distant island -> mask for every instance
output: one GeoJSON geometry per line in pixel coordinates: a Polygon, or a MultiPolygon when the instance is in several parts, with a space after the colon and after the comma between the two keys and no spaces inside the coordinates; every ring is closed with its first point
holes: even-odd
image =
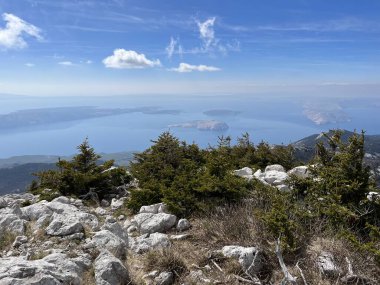
{"type": "Polygon", "coordinates": [[[196,120],[194,121],[186,122],[184,123],[174,124],[167,126],[170,128],[194,128],[203,131],[224,131],[228,129],[229,127],[225,122],[214,120],[196,120]]]}
{"type": "Polygon", "coordinates": [[[235,116],[241,113],[240,111],[231,110],[225,109],[215,109],[211,110],[208,110],[204,112],[203,113],[208,116],[235,116]]]}
{"type": "Polygon", "coordinates": [[[175,115],[179,114],[181,110],[171,110],[161,109],[157,107],[118,108],[99,108],[91,106],[81,106],[77,107],[59,107],[49,108],[29,109],[21,110],[5,114],[0,114],[0,130],[11,130],[41,126],[46,125],[51,125],[55,123],[69,122],[101,117],[112,116],[130,113],[138,113],[160,115],[167,115],[165,114],[175,115]]]}

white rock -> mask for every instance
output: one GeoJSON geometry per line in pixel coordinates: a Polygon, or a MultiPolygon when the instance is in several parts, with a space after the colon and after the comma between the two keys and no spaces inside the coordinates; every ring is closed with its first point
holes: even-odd
{"type": "Polygon", "coordinates": [[[191,225],[189,221],[186,219],[180,219],[177,224],[177,227],[176,227],[178,231],[184,231],[190,229],[191,225]]]}
{"type": "Polygon", "coordinates": [[[321,252],[321,253],[317,258],[316,264],[320,272],[325,275],[331,277],[338,276],[341,271],[340,270],[336,265],[334,262],[334,258],[332,254],[328,252],[321,252]]]}
{"type": "Polygon", "coordinates": [[[126,199],[126,197],[123,197],[119,199],[113,198],[111,202],[111,209],[115,210],[118,209],[122,208],[124,204],[124,202],[126,199]]]}
{"type": "Polygon", "coordinates": [[[368,200],[372,202],[377,201],[379,200],[380,202],[380,193],[376,192],[369,192],[366,197],[367,197],[368,200]]]}
{"type": "Polygon", "coordinates": [[[124,240],[108,230],[102,230],[97,232],[96,232],[89,242],[84,245],[84,248],[88,249],[91,248],[106,249],[113,253],[117,258],[122,258],[126,255],[127,244],[124,240]]]}
{"type": "Polygon", "coordinates": [[[66,254],[55,253],[45,257],[45,258],[37,260],[26,260],[25,257],[12,257],[0,258],[0,284],[5,285],[22,285],[26,284],[45,285],[57,285],[61,284],[68,285],[70,284],[75,285],[81,285],[81,276],[91,263],[92,262],[84,257],[80,257],[75,259],[70,259],[66,254]]]}
{"type": "Polygon", "coordinates": [[[121,261],[114,256],[107,250],[103,250],[96,259],[94,264],[96,285],[110,285],[129,284],[130,281],[128,271],[121,261]]]}
{"type": "Polygon", "coordinates": [[[143,253],[152,250],[170,247],[171,243],[167,235],[166,234],[158,233],[155,233],[151,234],[145,234],[139,237],[130,239],[130,247],[134,252],[139,253],[143,253]]]}
{"type": "Polygon", "coordinates": [[[155,279],[155,284],[160,285],[169,285],[173,284],[174,280],[174,276],[172,272],[161,272],[155,279]]]}
{"type": "Polygon", "coordinates": [[[276,188],[281,191],[284,192],[289,192],[291,190],[288,185],[284,184],[280,184],[282,185],[277,185],[276,188]]]}
{"type": "Polygon", "coordinates": [[[101,216],[106,215],[107,215],[107,210],[104,209],[100,207],[98,207],[95,209],[95,213],[99,215],[103,215],[101,216]]]}
{"type": "Polygon", "coordinates": [[[144,234],[146,233],[165,232],[175,226],[177,218],[174,215],[163,213],[154,214],[150,213],[142,213],[137,215],[131,220],[131,224],[136,226],[140,232],[140,233],[144,234]]]}
{"type": "Polygon", "coordinates": [[[142,206],[140,209],[139,213],[150,213],[154,214],[161,213],[168,213],[167,210],[167,206],[163,203],[157,203],[159,204],[155,204],[146,206],[142,206]]]}
{"type": "Polygon", "coordinates": [[[244,271],[248,271],[250,274],[255,275],[262,269],[263,265],[262,254],[257,248],[253,247],[231,246],[226,246],[222,248],[222,254],[227,257],[233,258],[237,258],[244,271]]]}
{"type": "Polygon", "coordinates": [[[23,214],[27,220],[32,221],[33,221],[37,220],[43,216],[48,216],[53,214],[53,211],[49,208],[47,206],[48,202],[44,201],[42,201],[40,202],[35,204],[29,205],[31,206],[23,207],[22,210],[23,214]]]}
{"type": "Polygon", "coordinates": [[[112,220],[107,218],[104,224],[101,228],[101,230],[107,230],[111,232],[120,238],[127,244],[128,244],[128,237],[127,233],[125,229],[121,227],[121,226],[112,216],[112,220]]]}
{"type": "Polygon", "coordinates": [[[285,182],[288,178],[288,176],[286,172],[279,171],[273,170],[268,170],[270,171],[265,171],[265,173],[264,180],[271,185],[275,186],[278,185],[285,184],[285,182]]]}
{"type": "Polygon", "coordinates": [[[275,165],[269,165],[265,168],[265,172],[272,171],[282,172],[286,172],[283,166],[282,166],[278,164],[273,164],[275,165]]]}
{"type": "Polygon", "coordinates": [[[58,197],[52,200],[52,202],[57,202],[65,204],[70,204],[70,200],[69,198],[64,196],[59,196],[61,197],[58,197]]]}
{"type": "Polygon", "coordinates": [[[67,216],[55,213],[54,212],[51,223],[49,225],[45,230],[47,235],[56,236],[64,236],[71,235],[77,233],[83,232],[84,230],[83,226],[79,221],[78,219],[72,216],[67,216]]]}
{"type": "Polygon", "coordinates": [[[252,176],[253,172],[253,170],[252,169],[248,167],[244,167],[244,168],[238,170],[234,170],[234,172],[233,173],[238,176],[243,177],[252,176]]]}
{"type": "Polygon", "coordinates": [[[303,178],[304,179],[309,177],[310,175],[310,171],[309,171],[307,166],[298,166],[288,171],[288,175],[293,175],[299,178],[303,178]]]}

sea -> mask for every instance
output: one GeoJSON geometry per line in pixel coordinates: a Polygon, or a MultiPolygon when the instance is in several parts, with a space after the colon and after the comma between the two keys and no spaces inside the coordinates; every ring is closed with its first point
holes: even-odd
{"type": "Polygon", "coordinates": [[[169,131],[181,140],[198,143],[201,147],[215,146],[220,136],[230,136],[233,141],[244,133],[249,133],[253,142],[257,143],[265,141],[271,144],[288,144],[310,135],[337,128],[351,130],[365,130],[367,134],[380,134],[380,100],[375,96],[364,98],[316,98],[277,94],[251,94],[167,95],[163,94],[114,96],[78,96],[56,97],[0,96],[0,115],[22,110],[59,107],[91,106],[101,108],[130,108],[151,107],[160,110],[171,110],[176,112],[148,113],[137,112],[65,122],[48,123],[36,126],[27,126],[14,129],[0,130],[0,158],[23,155],[70,155],[76,153],[76,148],[86,137],[97,152],[109,153],[125,151],[141,151],[147,148],[162,132],[169,131]],[[225,122],[229,128],[224,130],[200,130],[196,128],[174,128],[169,125],[191,122],[197,120],[214,120],[225,122]],[[214,111],[212,116],[206,111],[214,111]]]}

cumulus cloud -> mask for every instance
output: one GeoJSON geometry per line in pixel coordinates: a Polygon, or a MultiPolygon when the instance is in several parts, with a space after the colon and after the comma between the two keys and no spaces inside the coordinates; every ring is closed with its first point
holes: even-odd
{"type": "Polygon", "coordinates": [[[57,63],[60,65],[65,66],[72,66],[75,64],[73,62],[69,61],[62,61],[57,63]]]}
{"type": "Polygon", "coordinates": [[[12,14],[5,13],[1,15],[3,19],[6,23],[5,28],[0,28],[0,47],[7,49],[20,49],[24,48],[28,46],[26,41],[25,41],[24,37],[27,36],[33,37],[38,40],[42,40],[43,38],[41,34],[41,30],[35,26],[27,22],[12,14]]]}
{"type": "Polygon", "coordinates": [[[216,43],[216,41],[217,41],[215,37],[214,26],[216,18],[214,17],[212,17],[203,22],[197,21],[198,26],[200,35],[200,37],[203,41],[206,49],[207,48],[216,43]]]}
{"type": "Polygon", "coordinates": [[[179,67],[177,68],[173,68],[170,70],[182,73],[193,72],[191,71],[207,72],[220,71],[220,68],[215,67],[211,66],[201,65],[192,65],[185,63],[180,63],[179,67]]]}
{"type": "Polygon", "coordinates": [[[140,54],[135,51],[131,50],[119,49],[115,49],[112,55],[107,57],[103,60],[103,64],[108,68],[123,69],[138,69],[150,67],[160,66],[161,64],[158,59],[154,60],[148,60],[144,54],[140,54]]]}

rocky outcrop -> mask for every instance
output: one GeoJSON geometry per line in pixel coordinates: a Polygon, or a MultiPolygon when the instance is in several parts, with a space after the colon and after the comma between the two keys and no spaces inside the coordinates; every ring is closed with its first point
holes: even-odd
{"type": "Polygon", "coordinates": [[[74,258],[70,258],[66,255],[61,253],[54,253],[38,260],[26,260],[25,257],[10,257],[0,258],[0,284],[5,285],[38,284],[38,285],[49,284],[55,285],[56,284],[67,284],[80,285],[83,272],[88,269],[91,263],[90,259],[84,255],[74,258]]]}
{"type": "Polygon", "coordinates": [[[310,177],[310,172],[308,166],[299,166],[292,169],[287,172],[284,167],[278,164],[268,165],[263,172],[260,168],[254,172],[251,168],[247,167],[234,171],[235,175],[245,178],[249,180],[256,179],[263,183],[263,184],[268,185],[275,187],[281,191],[289,191],[290,189],[287,184],[287,180],[292,176],[294,176],[303,179],[310,177]]]}

